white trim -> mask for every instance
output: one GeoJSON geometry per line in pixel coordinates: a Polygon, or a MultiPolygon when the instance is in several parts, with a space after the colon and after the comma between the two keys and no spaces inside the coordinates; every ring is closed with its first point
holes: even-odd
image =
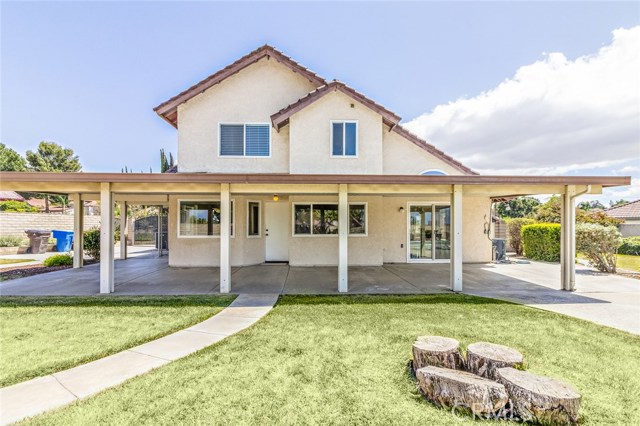
{"type": "MultiPolygon", "coordinates": [[[[297,201],[291,203],[291,236],[295,238],[302,237],[315,237],[319,238],[332,237],[339,237],[339,232],[335,234],[313,234],[313,215],[312,213],[314,204],[334,204],[339,206],[338,202],[328,201],[319,201],[315,202],[311,201],[307,202],[297,201]],[[295,205],[307,205],[311,206],[310,229],[310,234],[295,234],[295,205]]],[[[369,222],[368,211],[368,202],[364,201],[355,201],[347,203],[349,206],[354,205],[365,205],[365,234],[352,234],[347,231],[349,238],[354,237],[359,238],[368,237],[368,226],[369,222]]],[[[338,229],[340,229],[340,223],[338,223],[338,229]]]]}
{"type": "MultiPolygon", "coordinates": [[[[194,203],[203,202],[205,203],[216,202],[220,203],[221,202],[220,198],[193,199],[189,198],[177,198],[177,212],[176,233],[178,239],[192,239],[190,238],[199,239],[219,239],[221,235],[180,235],[180,224],[181,202],[189,202],[194,203]]],[[[232,198],[230,201],[232,210],[231,227],[232,231],[229,238],[235,238],[236,230],[236,212],[235,199],[232,198]]]]}
{"type": "MultiPolygon", "coordinates": [[[[261,238],[262,234],[262,202],[259,200],[252,200],[246,199],[246,239],[254,239],[261,238]],[[250,207],[249,203],[258,203],[258,235],[249,235],[250,225],[250,207]]],[[[234,212],[235,214],[235,209],[234,212]]]]}
{"type": "Polygon", "coordinates": [[[358,120],[330,120],[330,127],[329,131],[330,135],[330,140],[329,153],[331,158],[353,159],[358,158],[359,152],[359,139],[358,135],[359,131],[359,125],[358,120]],[[346,142],[345,133],[346,126],[343,125],[343,155],[333,155],[333,123],[340,123],[344,124],[349,123],[354,123],[356,126],[356,147],[355,145],[356,150],[355,155],[345,155],[346,150],[345,147],[346,142]]]}
{"type": "Polygon", "coordinates": [[[272,129],[271,123],[265,122],[218,122],[218,147],[217,154],[218,158],[230,158],[241,159],[246,158],[267,159],[272,157],[272,137],[271,133],[272,129]],[[246,152],[246,125],[264,125],[268,127],[269,131],[269,156],[252,156],[244,155],[246,152]],[[221,125],[243,125],[243,155],[239,156],[237,155],[221,155],[221,125]]]}
{"type": "MultiPolygon", "coordinates": [[[[431,202],[421,201],[408,201],[406,208],[406,263],[450,263],[451,259],[435,259],[435,250],[432,249],[432,254],[431,259],[411,259],[410,231],[411,227],[410,220],[411,207],[414,206],[431,207],[432,217],[432,228],[435,226],[435,206],[449,206],[451,210],[451,205],[449,202],[435,201],[431,202]]],[[[432,229],[432,247],[436,247],[433,243],[434,234],[432,229]]]]}

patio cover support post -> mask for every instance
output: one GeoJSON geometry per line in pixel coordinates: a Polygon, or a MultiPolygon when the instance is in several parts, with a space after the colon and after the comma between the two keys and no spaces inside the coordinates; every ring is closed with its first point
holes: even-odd
{"type": "Polygon", "coordinates": [[[567,291],[575,291],[575,259],[576,255],[575,240],[575,203],[576,187],[568,184],[565,188],[565,194],[562,195],[561,218],[561,289],[567,291]]]}
{"type": "Polygon", "coordinates": [[[338,275],[338,290],[342,293],[348,292],[348,242],[349,220],[348,193],[348,188],[347,184],[339,184],[339,191],[338,219],[339,227],[339,252],[338,275]]]}
{"type": "Polygon", "coordinates": [[[128,203],[125,201],[121,201],[120,204],[120,260],[127,259],[128,254],[127,250],[128,220],[127,222],[128,203]]]}
{"type": "Polygon", "coordinates": [[[73,251],[73,268],[81,268],[83,265],[83,235],[84,209],[81,194],[75,193],[70,195],[74,206],[74,219],[73,230],[74,234],[73,251]]]}
{"type": "Polygon", "coordinates": [[[452,241],[450,265],[450,270],[451,290],[455,292],[461,292],[463,289],[462,264],[462,185],[452,185],[450,222],[451,220],[451,237],[452,241]]]}
{"type": "Polygon", "coordinates": [[[230,208],[230,185],[226,183],[221,184],[220,203],[220,223],[221,227],[220,236],[220,293],[229,293],[231,284],[230,249],[230,217],[231,213],[230,208]]]}
{"type": "Polygon", "coordinates": [[[113,197],[110,183],[106,182],[102,182],[100,196],[101,219],[100,236],[100,293],[110,293],[114,291],[114,262],[113,225],[114,221],[113,210],[113,197]]]}

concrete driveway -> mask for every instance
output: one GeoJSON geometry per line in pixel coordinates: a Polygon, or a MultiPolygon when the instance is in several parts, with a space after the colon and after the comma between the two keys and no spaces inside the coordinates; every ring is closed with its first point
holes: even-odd
{"type": "MultiPolygon", "coordinates": [[[[576,292],[566,292],[559,290],[560,265],[539,262],[506,264],[464,264],[464,293],[509,301],[569,315],[634,333],[640,335],[640,280],[615,275],[603,274],[582,266],[577,265],[576,292]]],[[[180,268],[168,266],[166,257],[144,256],[115,262],[115,295],[149,295],[214,294],[219,292],[219,268],[180,268]]],[[[286,294],[337,294],[337,267],[290,267],[286,265],[257,265],[232,268],[232,293],[255,294],[275,293],[286,294]]],[[[349,268],[349,294],[414,294],[449,293],[449,266],[445,264],[386,264],[382,266],[349,268]]],[[[92,265],[81,269],[60,271],[0,283],[0,295],[95,295],[99,293],[99,265],[92,265]]]]}

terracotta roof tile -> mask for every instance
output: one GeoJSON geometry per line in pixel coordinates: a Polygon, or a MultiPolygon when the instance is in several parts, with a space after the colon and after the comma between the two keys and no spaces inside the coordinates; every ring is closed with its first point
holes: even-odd
{"type": "Polygon", "coordinates": [[[154,108],[154,111],[173,126],[177,128],[177,106],[185,102],[209,88],[219,83],[250,65],[265,57],[272,57],[295,72],[299,73],[318,86],[326,84],[325,80],[314,72],[303,66],[270,45],[264,45],[239,59],[226,67],[215,73],[154,108]]]}
{"type": "Polygon", "coordinates": [[[12,200],[17,201],[24,201],[24,198],[20,195],[13,191],[0,191],[0,201],[12,200]]]}
{"type": "Polygon", "coordinates": [[[624,219],[629,218],[640,218],[640,200],[636,200],[623,205],[618,206],[605,209],[605,212],[608,216],[618,218],[624,219]]]}

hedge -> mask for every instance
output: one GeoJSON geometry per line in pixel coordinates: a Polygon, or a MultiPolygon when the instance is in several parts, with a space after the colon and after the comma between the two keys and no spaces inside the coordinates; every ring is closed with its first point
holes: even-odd
{"type": "Polygon", "coordinates": [[[628,237],[623,239],[623,242],[618,249],[618,253],[621,254],[640,256],[640,236],[635,236],[633,237],[628,237]]]}
{"type": "Polygon", "coordinates": [[[507,236],[510,247],[516,252],[516,255],[520,256],[523,254],[522,239],[521,237],[522,233],[522,227],[526,225],[534,224],[536,220],[528,218],[509,218],[505,220],[507,227],[507,236]]]}
{"type": "Polygon", "coordinates": [[[560,245],[561,235],[560,224],[552,223],[538,223],[523,226],[521,231],[524,255],[529,259],[553,262],[558,262],[560,259],[560,245]]]}

